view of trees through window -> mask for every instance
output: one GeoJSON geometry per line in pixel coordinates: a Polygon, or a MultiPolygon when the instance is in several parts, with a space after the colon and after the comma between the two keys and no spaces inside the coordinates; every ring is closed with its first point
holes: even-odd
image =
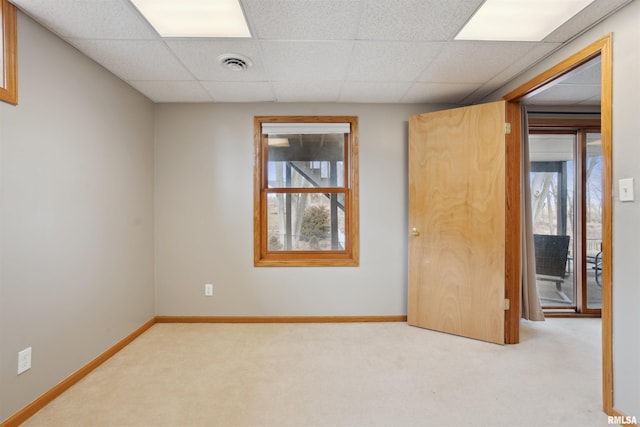
{"type": "Polygon", "coordinates": [[[287,210],[287,196],[283,194],[270,194],[268,200],[268,222],[269,250],[273,251],[288,250],[337,250],[344,249],[345,235],[344,211],[340,209],[336,210],[337,218],[332,221],[331,210],[331,198],[327,195],[315,193],[297,193],[288,195],[291,199],[291,210],[287,210]],[[337,246],[332,245],[332,226],[337,222],[337,246]],[[287,232],[287,223],[289,215],[291,219],[291,234],[287,232]]]}
{"type": "MultiPolygon", "coordinates": [[[[534,221],[534,234],[551,234],[568,233],[573,239],[575,199],[575,161],[572,154],[570,158],[564,160],[565,164],[558,167],[558,171],[539,171],[540,167],[532,171],[530,178],[532,191],[532,210],[534,221]],[[563,211],[562,200],[563,190],[565,198],[566,211],[563,211]],[[558,181],[566,177],[566,191],[563,187],[563,183],[558,181]],[[557,216],[562,213],[562,218],[557,216]]],[[[585,173],[586,181],[585,187],[587,240],[600,240],[602,232],[602,157],[599,153],[599,145],[588,150],[585,173]]],[[[587,137],[599,143],[599,134],[590,133],[587,137]]],[[[570,143],[573,144],[573,135],[568,135],[571,139],[570,143]]],[[[572,150],[571,146],[567,147],[572,150]]]]}
{"type": "Polygon", "coordinates": [[[586,270],[584,288],[581,293],[587,293],[587,303],[589,308],[601,308],[601,279],[602,205],[602,161],[600,133],[578,131],[560,133],[538,133],[530,135],[530,149],[531,171],[530,175],[533,230],[534,235],[569,236],[569,244],[566,256],[566,264],[561,282],[550,280],[539,275],[538,286],[543,306],[551,307],[576,306],[578,294],[576,287],[582,279],[582,275],[576,275],[575,266],[581,266],[586,270]],[[578,243],[583,244],[585,257],[580,263],[576,263],[579,247],[578,243]]]}
{"type": "Polygon", "coordinates": [[[267,171],[269,189],[300,189],[300,193],[290,191],[269,193],[267,201],[268,215],[268,233],[269,251],[320,250],[343,250],[345,242],[344,197],[345,176],[344,171],[344,134],[323,133],[294,135],[290,134],[268,136],[268,164],[267,171]]]}

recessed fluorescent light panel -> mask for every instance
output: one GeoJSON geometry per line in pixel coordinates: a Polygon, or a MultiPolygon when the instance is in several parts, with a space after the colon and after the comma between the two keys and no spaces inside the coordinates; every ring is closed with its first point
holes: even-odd
{"type": "Polygon", "coordinates": [[[591,3],[594,0],[487,0],[455,38],[455,40],[481,40],[504,41],[540,41],[591,3]]]}
{"type": "Polygon", "coordinates": [[[239,0],[130,0],[140,12],[162,37],[193,37],[197,38],[220,37],[251,37],[239,0]]]}

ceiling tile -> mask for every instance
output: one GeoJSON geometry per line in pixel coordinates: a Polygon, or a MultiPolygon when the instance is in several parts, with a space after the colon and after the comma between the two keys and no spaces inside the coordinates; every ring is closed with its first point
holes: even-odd
{"type": "Polygon", "coordinates": [[[60,36],[81,39],[157,39],[158,35],[155,31],[128,1],[122,0],[55,0],[12,0],[12,2],[41,23],[60,36]]]}
{"type": "Polygon", "coordinates": [[[174,56],[163,42],[157,41],[94,40],[71,40],[70,42],[80,50],[124,80],[189,80],[193,78],[174,56]]]}
{"type": "Polygon", "coordinates": [[[196,81],[129,81],[128,83],[151,100],[158,103],[181,102],[212,102],[213,100],[202,85],[196,81]]]}
{"type": "Polygon", "coordinates": [[[214,80],[229,81],[266,81],[266,76],[256,41],[233,39],[229,40],[208,39],[204,40],[178,40],[174,41],[168,40],[166,44],[197,79],[208,81],[214,80]],[[239,54],[249,58],[252,63],[251,67],[241,72],[232,71],[222,66],[218,61],[218,56],[226,53],[239,54]]]}
{"type": "Polygon", "coordinates": [[[446,41],[453,38],[484,0],[370,0],[366,2],[357,38],[368,40],[411,40],[434,41],[446,41]]]}
{"type": "Polygon", "coordinates": [[[276,100],[274,96],[273,91],[269,83],[265,82],[221,82],[203,81],[202,84],[207,90],[215,102],[273,102],[276,100]]]}
{"type": "Polygon", "coordinates": [[[379,81],[406,82],[415,80],[437,55],[443,47],[443,43],[435,42],[383,42],[362,41],[356,42],[352,53],[347,77],[348,81],[379,81]]]}
{"type": "Polygon", "coordinates": [[[245,11],[248,17],[253,35],[261,39],[284,40],[341,40],[354,39],[356,35],[363,2],[351,0],[244,0],[245,11]]]}
{"type": "MultiPolygon", "coordinates": [[[[503,95],[495,92],[557,49],[632,0],[597,0],[540,43],[480,42],[453,41],[453,37],[485,0],[240,0],[253,36],[249,39],[210,38],[202,40],[191,38],[160,38],[129,0],[10,0],[24,12],[156,102],[360,102],[386,102],[464,104],[481,102],[489,96],[503,95]],[[221,53],[235,53],[249,57],[254,65],[243,72],[232,72],[220,66],[217,59],[221,53]]],[[[596,79],[589,70],[570,78],[574,83],[596,79]]]]}
{"type": "Polygon", "coordinates": [[[353,42],[342,42],[334,41],[324,42],[320,41],[312,42],[297,42],[289,43],[275,41],[261,43],[266,70],[270,81],[305,81],[310,82],[315,81],[342,80],[346,75],[348,65],[353,47],[353,42]]]}
{"type": "Polygon", "coordinates": [[[277,102],[337,102],[342,84],[342,81],[317,81],[313,82],[305,81],[301,82],[295,81],[276,82],[272,83],[277,102]]]}
{"type": "Polygon", "coordinates": [[[439,82],[446,83],[483,83],[505,69],[518,59],[537,46],[533,43],[477,42],[455,42],[448,45],[438,56],[420,77],[419,81],[435,83],[439,82]]]}
{"type": "Polygon", "coordinates": [[[590,101],[597,100],[596,105],[600,104],[600,85],[594,85],[556,84],[551,89],[539,93],[526,101],[528,105],[569,105],[576,104],[587,105],[590,101]]]}
{"type": "Polygon", "coordinates": [[[594,82],[601,82],[601,58],[602,57],[598,56],[574,71],[567,76],[571,80],[571,84],[590,84],[594,82]]]}
{"type": "Polygon", "coordinates": [[[367,103],[399,103],[411,85],[411,83],[398,83],[376,82],[348,82],[343,85],[338,101],[340,102],[367,103]]]}
{"type": "Polygon", "coordinates": [[[478,88],[478,84],[457,84],[414,83],[400,101],[407,103],[441,103],[460,104],[464,98],[478,88]]]}
{"type": "Polygon", "coordinates": [[[586,99],[582,101],[578,102],[578,105],[583,106],[596,106],[599,108],[601,105],[601,98],[600,94],[597,95],[586,99]]]}
{"type": "Polygon", "coordinates": [[[609,14],[632,1],[633,0],[607,0],[605,1],[595,1],[585,8],[579,13],[545,38],[545,42],[566,42],[573,38],[578,34],[591,27],[609,14]]]}
{"type": "Polygon", "coordinates": [[[491,77],[483,84],[481,88],[464,100],[464,104],[480,102],[486,97],[529,68],[538,61],[552,52],[560,46],[560,44],[552,43],[538,43],[529,51],[500,72],[491,77]]]}

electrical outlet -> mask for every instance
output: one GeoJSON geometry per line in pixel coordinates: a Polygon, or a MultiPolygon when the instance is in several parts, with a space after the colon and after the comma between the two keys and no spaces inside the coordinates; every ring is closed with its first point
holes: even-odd
{"type": "Polygon", "coordinates": [[[31,367],[31,355],[32,347],[28,347],[18,353],[18,368],[17,373],[18,375],[30,369],[31,367]]]}
{"type": "Polygon", "coordinates": [[[213,297],[213,284],[205,284],[204,293],[205,291],[205,296],[211,297],[212,295],[213,297]]]}

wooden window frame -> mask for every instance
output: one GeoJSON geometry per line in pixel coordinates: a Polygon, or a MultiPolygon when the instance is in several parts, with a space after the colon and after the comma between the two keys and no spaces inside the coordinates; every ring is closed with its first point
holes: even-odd
{"type": "Polygon", "coordinates": [[[0,100],[15,105],[18,103],[17,88],[17,8],[7,0],[1,0],[0,14],[1,12],[0,21],[2,25],[2,46],[3,50],[2,75],[3,78],[0,82],[0,100]]]}
{"type": "Polygon", "coordinates": [[[254,266],[359,266],[359,261],[358,160],[358,118],[354,116],[255,116],[254,122],[254,266]],[[292,189],[283,188],[273,189],[268,188],[267,175],[267,151],[264,143],[266,135],[262,133],[262,123],[350,123],[350,132],[345,145],[345,163],[346,167],[344,187],[337,189],[345,195],[345,250],[299,251],[269,251],[268,246],[267,213],[267,195],[271,193],[288,192],[336,192],[335,188],[330,189],[322,188],[307,190],[298,188],[292,189]]]}

